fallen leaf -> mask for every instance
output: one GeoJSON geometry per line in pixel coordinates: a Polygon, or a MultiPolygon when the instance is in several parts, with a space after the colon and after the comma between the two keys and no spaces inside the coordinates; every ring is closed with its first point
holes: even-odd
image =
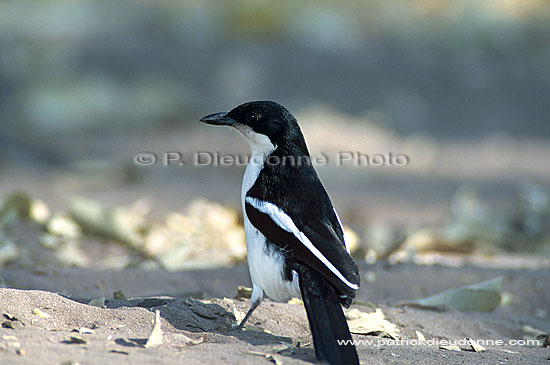
{"type": "Polygon", "coordinates": [[[88,304],[89,305],[101,308],[106,308],[105,305],[105,297],[101,297],[96,299],[91,300],[88,304]]]}
{"type": "Polygon", "coordinates": [[[468,337],[467,340],[472,349],[476,352],[481,352],[486,351],[486,348],[479,344],[475,341],[472,339],[468,337]]]}
{"type": "Polygon", "coordinates": [[[3,328],[14,329],[15,329],[15,327],[12,321],[8,320],[7,320],[3,322],[2,325],[3,328]]]}
{"type": "Polygon", "coordinates": [[[360,239],[358,234],[350,227],[346,225],[343,228],[344,239],[347,247],[352,254],[354,254],[359,248],[359,243],[360,239]]]}
{"type": "Polygon", "coordinates": [[[470,311],[489,312],[495,309],[499,304],[501,299],[500,292],[502,284],[502,277],[498,277],[493,279],[477,284],[450,289],[429,297],[413,300],[399,302],[396,306],[416,306],[424,308],[436,309],[445,308],[453,308],[462,311],[470,311]]]}
{"type": "Polygon", "coordinates": [[[424,335],[419,331],[415,331],[417,338],[420,341],[426,341],[426,339],[424,335]]]}
{"type": "Polygon", "coordinates": [[[139,233],[145,225],[145,216],[136,211],[126,207],[122,207],[110,208],[97,201],[83,198],[78,198],[71,201],[68,208],[70,217],[76,221],[83,231],[92,234],[108,238],[114,239],[127,244],[134,248],[140,248],[143,244],[143,238],[139,233]]]}
{"type": "Polygon", "coordinates": [[[114,299],[127,301],[128,300],[123,291],[120,290],[118,291],[113,292],[113,297],[114,299]]]}
{"type": "Polygon", "coordinates": [[[55,215],[47,221],[46,226],[49,233],[55,236],[71,239],[75,239],[81,236],[82,233],[80,227],[74,220],[69,217],[62,215],[55,215]]]}
{"type": "Polygon", "coordinates": [[[34,199],[31,204],[29,214],[30,218],[37,222],[41,224],[45,224],[50,217],[51,213],[46,203],[42,200],[38,199],[34,199]]]}
{"type": "Polygon", "coordinates": [[[294,297],[292,298],[288,301],[288,304],[298,305],[302,305],[303,303],[303,301],[297,298],[294,297]]]}
{"type": "Polygon", "coordinates": [[[233,307],[232,310],[232,314],[233,314],[235,318],[237,323],[240,324],[243,319],[244,319],[245,315],[245,313],[239,310],[235,307],[233,307]]]}
{"type": "Polygon", "coordinates": [[[162,344],[163,342],[163,333],[161,327],[160,311],[159,310],[155,310],[155,314],[153,328],[151,332],[145,345],[146,348],[157,346],[162,344]]]}
{"type": "Polygon", "coordinates": [[[34,308],[32,311],[33,314],[41,318],[50,318],[51,316],[51,315],[45,312],[38,308],[34,308]]]}
{"type": "Polygon", "coordinates": [[[386,320],[382,311],[379,309],[372,313],[367,313],[360,311],[357,309],[351,309],[346,312],[346,316],[351,333],[366,335],[378,335],[382,337],[389,337],[393,339],[399,339],[400,335],[398,334],[399,330],[396,325],[386,320]]]}
{"type": "Polygon", "coordinates": [[[462,350],[459,346],[455,345],[442,345],[438,348],[442,349],[454,351],[462,351],[462,350]]]}
{"type": "Polygon", "coordinates": [[[544,331],[529,325],[525,325],[523,326],[522,327],[522,331],[526,334],[535,337],[539,335],[544,334],[544,331]]]}
{"type": "Polygon", "coordinates": [[[250,299],[251,297],[252,292],[252,288],[250,288],[243,286],[238,286],[237,291],[235,298],[250,299]]]}

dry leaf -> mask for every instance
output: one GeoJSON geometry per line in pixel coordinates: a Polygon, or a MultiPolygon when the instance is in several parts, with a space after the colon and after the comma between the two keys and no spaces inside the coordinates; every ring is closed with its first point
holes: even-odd
{"type": "Polygon", "coordinates": [[[297,298],[294,297],[292,298],[288,301],[288,304],[298,305],[302,305],[303,303],[303,301],[297,298]]]}
{"type": "Polygon", "coordinates": [[[525,325],[523,326],[522,327],[522,331],[526,334],[535,337],[539,335],[544,334],[544,331],[529,325],[525,325]]]}
{"type": "Polygon", "coordinates": [[[45,312],[38,308],[34,308],[32,311],[33,314],[41,318],[47,318],[51,317],[51,315],[45,312]]]}
{"type": "Polygon", "coordinates": [[[163,342],[163,333],[161,327],[160,311],[159,310],[155,310],[155,314],[153,328],[151,332],[145,345],[146,348],[157,346],[162,344],[163,342]]]}
{"type": "Polygon", "coordinates": [[[236,322],[240,324],[243,319],[244,319],[245,315],[245,313],[241,311],[240,311],[235,307],[232,308],[232,313],[234,316],[236,320],[236,322]]]}
{"type": "Polygon", "coordinates": [[[489,312],[495,309],[500,304],[500,292],[502,284],[502,277],[499,277],[477,284],[450,289],[432,296],[416,300],[404,301],[397,303],[397,306],[415,306],[434,309],[443,308],[453,308],[462,311],[470,311],[489,312]]]}
{"type": "Polygon", "coordinates": [[[357,309],[351,309],[346,312],[346,316],[351,333],[366,335],[372,334],[373,335],[379,335],[382,337],[389,337],[395,339],[399,339],[400,335],[398,334],[399,330],[396,325],[386,320],[382,311],[379,309],[372,313],[368,313],[362,312],[357,309]]]}
{"type": "Polygon", "coordinates": [[[419,331],[415,331],[417,338],[420,341],[426,341],[426,339],[424,335],[419,331]]]}
{"type": "Polygon", "coordinates": [[[462,351],[462,350],[459,346],[455,345],[442,345],[438,348],[442,349],[454,351],[462,351]]]}
{"type": "Polygon", "coordinates": [[[346,225],[343,228],[344,239],[347,246],[352,254],[358,250],[359,248],[359,240],[360,242],[359,236],[352,228],[346,225]]]}
{"type": "Polygon", "coordinates": [[[12,321],[8,320],[7,320],[3,322],[2,325],[3,328],[14,329],[15,329],[15,327],[12,321]]]}
{"type": "Polygon", "coordinates": [[[49,219],[46,224],[46,227],[49,233],[55,236],[71,239],[75,239],[81,236],[81,231],[80,227],[74,220],[69,217],[62,215],[56,215],[49,219]]]}
{"type": "Polygon", "coordinates": [[[31,204],[29,214],[30,218],[37,222],[41,224],[45,224],[50,217],[51,213],[46,203],[42,200],[38,199],[34,199],[31,204]]]}
{"type": "Polygon", "coordinates": [[[128,244],[134,248],[140,248],[143,244],[143,239],[139,233],[145,224],[145,216],[129,208],[120,207],[112,208],[106,206],[99,202],[93,200],[81,198],[78,198],[71,201],[68,208],[69,214],[80,226],[86,232],[108,238],[114,239],[128,244]]]}
{"type": "Polygon", "coordinates": [[[238,286],[237,291],[237,293],[235,297],[236,298],[250,299],[251,297],[252,292],[252,288],[250,288],[243,286],[238,286]]]}
{"type": "Polygon", "coordinates": [[[475,341],[472,339],[468,337],[467,340],[472,349],[476,352],[481,352],[486,351],[486,348],[479,344],[475,341]]]}
{"type": "Polygon", "coordinates": [[[105,297],[99,297],[101,298],[94,299],[89,302],[88,305],[95,306],[101,308],[106,308],[105,305],[105,297]]]}
{"type": "Polygon", "coordinates": [[[127,301],[128,300],[123,291],[120,290],[118,291],[113,292],[113,297],[114,299],[127,301]]]}

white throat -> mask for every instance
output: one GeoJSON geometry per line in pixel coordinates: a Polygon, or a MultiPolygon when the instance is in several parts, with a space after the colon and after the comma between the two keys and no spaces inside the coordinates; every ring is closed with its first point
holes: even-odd
{"type": "Polygon", "coordinates": [[[234,127],[246,140],[250,146],[252,155],[262,155],[266,156],[270,154],[276,147],[266,135],[261,134],[254,132],[252,128],[246,125],[242,124],[235,124],[234,127]]]}
{"type": "Polygon", "coordinates": [[[251,127],[241,124],[237,124],[233,126],[247,141],[251,149],[251,157],[245,172],[242,185],[241,196],[243,203],[243,209],[244,207],[244,199],[247,192],[252,187],[264,165],[264,163],[268,156],[274,151],[277,146],[273,144],[269,138],[265,135],[254,132],[251,127]]]}

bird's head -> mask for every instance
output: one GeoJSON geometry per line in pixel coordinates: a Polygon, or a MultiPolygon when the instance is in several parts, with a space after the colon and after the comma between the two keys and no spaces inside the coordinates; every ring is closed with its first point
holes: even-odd
{"type": "Polygon", "coordinates": [[[296,120],[292,114],[283,106],[273,101],[254,101],[239,105],[230,111],[210,114],[200,119],[200,121],[208,124],[228,126],[232,127],[239,131],[247,140],[252,148],[262,152],[275,149],[278,146],[291,143],[304,148],[307,154],[303,137],[296,120]]]}

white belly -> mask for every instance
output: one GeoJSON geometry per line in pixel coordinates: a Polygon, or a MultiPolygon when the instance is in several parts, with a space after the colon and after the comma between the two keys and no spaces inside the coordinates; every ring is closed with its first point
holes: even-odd
{"type": "Polygon", "coordinates": [[[251,224],[246,214],[244,200],[247,192],[253,185],[258,176],[262,166],[259,159],[252,158],[244,174],[241,194],[247,252],[247,258],[251,279],[254,287],[253,291],[262,290],[271,298],[276,301],[287,301],[292,297],[300,297],[299,283],[297,273],[293,271],[293,281],[285,280],[283,275],[284,259],[281,253],[276,250],[265,250],[266,242],[266,237],[251,224]]]}
{"type": "Polygon", "coordinates": [[[297,272],[293,271],[293,280],[289,281],[284,278],[284,259],[281,253],[276,250],[265,250],[266,242],[266,237],[252,225],[244,212],[245,231],[247,251],[247,257],[250,275],[254,286],[261,288],[267,296],[276,301],[286,302],[292,297],[301,297],[300,292],[297,272]]]}

